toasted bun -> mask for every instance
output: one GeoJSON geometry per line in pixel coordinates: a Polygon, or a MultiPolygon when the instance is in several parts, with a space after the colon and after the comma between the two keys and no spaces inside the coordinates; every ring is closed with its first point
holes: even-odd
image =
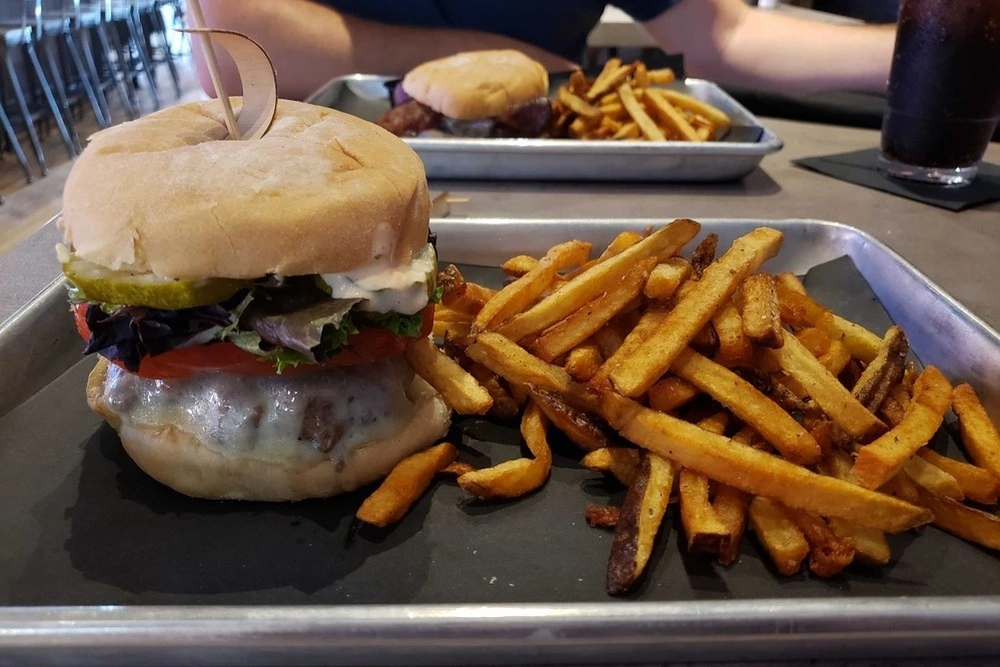
{"type": "MultiPolygon", "coordinates": [[[[179,105],[96,134],[73,168],[64,189],[64,237],[79,256],[106,267],[180,278],[214,277],[255,278],[270,274],[289,275],[344,272],[389,257],[401,264],[426,242],[430,203],[421,160],[405,143],[376,125],[333,110],[282,100],[270,131],[259,141],[229,141],[218,101],[179,105]]],[[[233,98],[238,110],[242,100],[233,98]]]]}
{"type": "Polygon", "coordinates": [[[200,441],[191,434],[174,426],[151,428],[135,425],[115,409],[106,396],[109,363],[101,358],[89,377],[86,392],[89,405],[118,431],[124,449],[141,469],[155,479],[179,492],[190,496],[213,499],[233,499],[263,501],[288,501],[324,497],[350,491],[385,476],[401,459],[434,443],[446,433],[450,422],[450,411],[438,394],[428,389],[420,392],[409,422],[389,438],[367,442],[351,449],[341,462],[319,455],[291,459],[269,460],[227,454],[200,441]]]}
{"type": "Polygon", "coordinates": [[[416,100],[445,115],[460,120],[473,120],[497,116],[513,106],[548,94],[548,74],[543,66],[522,53],[512,50],[489,50],[461,53],[422,64],[409,72],[402,81],[403,90],[416,100]]]}

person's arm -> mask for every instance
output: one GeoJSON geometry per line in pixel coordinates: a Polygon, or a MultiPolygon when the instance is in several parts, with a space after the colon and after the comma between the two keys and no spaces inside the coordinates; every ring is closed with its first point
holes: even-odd
{"type": "Polygon", "coordinates": [[[693,76],[784,93],[799,94],[829,90],[849,90],[883,94],[886,88],[894,42],[894,26],[843,25],[803,19],[749,7],[740,0],[684,0],[643,25],[667,51],[684,53],[686,71],[693,76]]]}
{"type": "MultiPolygon", "coordinates": [[[[493,48],[514,48],[539,61],[551,71],[567,70],[576,66],[561,57],[511,38],[477,31],[399,26],[384,24],[353,17],[305,0],[201,0],[206,22],[212,28],[235,30],[246,34],[260,43],[268,53],[277,70],[280,97],[302,100],[334,76],[355,73],[399,75],[425,61],[463,51],[493,48]]],[[[194,50],[201,85],[209,95],[214,95],[214,90],[204,64],[200,48],[195,43],[194,50]]],[[[228,59],[221,65],[225,85],[229,91],[239,91],[239,77],[228,59]]]]}

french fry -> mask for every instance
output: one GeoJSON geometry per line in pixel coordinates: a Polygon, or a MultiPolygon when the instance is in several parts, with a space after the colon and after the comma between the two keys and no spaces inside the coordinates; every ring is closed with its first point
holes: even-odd
{"type": "Polygon", "coordinates": [[[649,559],[667,507],[676,467],[669,461],[651,453],[643,453],[636,478],[628,489],[615,530],[607,572],[607,592],[612,595],[623,595],[633,586],[642,574],[649,559]]]}
{"type": "Polygon", "coordinates": [[[771,449],[765,440],[750,426],[745,426],[735,433],[732,439],[733,442],[763,451],[769,451],[771,449]]]}
{"type": "Polygon", "coordinates": [[[545,361],[551,362],[584,341],[598,331],[638,296],[657,260],[651,257],[638,263],[625,275],[621,281],[609,287],[607,291],[589,304],[568,317],[545,330],[538,338],[532,347],[535,354],[545,361]]]}
{"type": "Polygon", "coordinates": [[[612,350],[609,350],[612,354],[605,354],[606,360],[597,373],[588,384],[591,389],[598,390],[609,383],[609,375],[615,365],[611,362],[615,357],[626,358],[642,346],[651,333],[659,327],[668,312],[666,308],[653,306],[647,309],[638,322],[627,335],[623,341],[612,350]]]}
{"type": "Polygon", "coordinates": [[[628,230],[618,234],[598,257],[583,264],[566,274],[566,279],[571,280],[595,265],[609,258],[617,255],[644,239],[642,235],[634,231],[628,230]]]}
{"type": "Polygon", "coordinates": [[[670,412],[684,405],[697,396],[701,394],[701,390],[685,380],[675,376],[668,376],[651,387],[648,392],[648,400],[651,408],[662,412],[670,412]]]}
{"type": "Polygon", "coordinates": [[[548,419],[550,423],[561,431],[574,443],[586,451],[591,451],[608,447],[610,443],[604,431],[592,421],[587,414],[571,406],[556,393],[534,387],[529,385],[529,393],[534,403],[548,419]]]}
{"type": "Polygon", "coordinates": [[[639,396],[657,381],[691,340],[709,321],[721,304],[728,300],[744,277],[777,253],[783,238],[781,233],[772,229],[760,228],[737,240],[726,254],[706,269],[685,298],[681,299],[650,337],[632,354],[625,358],[620,351],[606,363],[611,364],[610,383],[625,396],[639,396]]]}
{"type": "Polygon", "coordinates": [[[593,101],[601,97],[615,88],[628,77],[632,70],[631,65],[622,65],[620,59],[612,58],[605,65],[602,71],[594,81],[590,89],[585,95],[586,99],[593,101]]]}
{"type": "Polygon", "coordinates": [[[658,69],[648,70],[646,75],[650,84],[658,84],[663,85],[671,83],[676,80],[676,76],[674,72],[671,68],[662,68],[658,69]]]}
{"type": "Polygon", "coordinates": [[[700,552],[719,553],[726,547],[729,534],[726,526],[717,515],[709,499],[709,479],[704,476],[687,469],[681,469],[679,477],[680,516],[687,540],[687,548],[689,552],[700,552]]]}
{"type": "Polygon", "coordinates": [[[362,504],[356,512],[356,517],[363,522],[382,528],[398,522],[408,511],[414,502],[426,491],[436,474],[443,470],[457,458],[457,451],[451,443],[444,442],[411,455],[397,463],[380,485],[362,504]]]}
{"type": "Polygon", "coordinates": [[[529,335],[538,333],[587,304],[603,292],[606,285],[622,278],[637,263],[651,256],[663,259],[675,255],[698,231],[701,226],[691,220],[677,220],[620,253],[588,269],[527,310],[514,317],[498,329],[499,333],[514,341],[519,341],[529,335]]]}
{"type": "Polygon", "coordinates": [[[900,532],[926,523],[932,518],[928,511],[892,497],[862,488],[843,481],[819,475],[792,463],[703,430],[694,425],[642,406],[613,392],[603,392],[600,397],[600,414],[627,440],[719,482],[733,486],[747,493],[771,497],[787,505],[828,517],[839,517],[855,523],[889,532],[900,532]]]}
{"type": "Polygon", "coordinates": [[[852,472],[853,477],[863,486],[870,489],[877,489],[899,471],[910,457],[927,444],[940,427],[951,399],[951,386],[947,380],[934,366],[927,366],[917,381],[914,398],[901,422],[883,435],[859,450],[852,472]]]}
{"type": "Polygon", "coordinates": [[[571,350],[567,357],[565,368],[572,378],[578,382],[586,383],[596,374],[603,363],[603,358],[599,347],[595,342],[587,341],[571,350]]]}
{"type": "Polygon", "coordinates": [[[439,471],[440,473],[453,476],[457,478],[462,475],[475,469],[471,464],[456,460],[446,466],[439,471]]]}
{"type": "Polygon", "coordinates": [[[439,392],[447,405],[460,414],[485,414],[494,404],[489,392],[455,361],[446,355],[428,338],[420,338],[408,345],[405,354],[406,359],[414,372],[439,392]]]}
{"type": "Polygon", "coordinates": [[[525,255],[519,255],[511,258],[504,262],[500,268],[506,275],[514,277],[521,277],[529,271],[537,266],[538,260],[532,257],[525,255]]]}
{"type": "Polygon", "coordinates": [[[809,568],[815,575],[826,578],[837,575],[853,561],[855,553],[853,538],[839,538],[826,522],[819,516],[799,509],[786,507],[786,512],[806,538],[810,545],[810,557],[809,568]]]}
{"type": "Polygon", "coordinates": [[[471,471],[458,477],[457,482],[462,489],[479,499],[516,498],[527,494],[539,488],[548,477],[551,466],[551,451],[548,444],[546,434],[547,425],[545,417],[534,403],[529,402],[521,421],[521,434],[533,458],[521,458],[504,462],[492,467],[471,471]]]}
{"type": "Polygon", "coordinates": [[[749,518],[755,534],[767,552],[779,573],[790,577],[798,572],[804,559],[809,555],[809,545],[802,532],[788,514],[786,508],[780,504],[767,498],[757,496],[751,502],[748,509],[749,518]]]}
{"type": "Polygon", "coordinates": [[[719,239],[717,234],[713,233],[709,233],[695,248],[692,254],[691,263],[694,276],[700,279],[705,269],[715,260],[719,239]]]}
{"type": "Polygon", "coordinates": [[[457,321],[442,321],[435,319],[432,330],[432,335],[436,338],[443,338],[447,336],[453,339],[463,339],[469,336],[472,324],[471,320],[463,322],[457,321]]]}
{"type": "Polygon", "coordinates": [[[959,420],[959,425],[963,443],[971,459],[979,466],[1000,475],[1000,435],[971,385],[961,384],[954,389],[952,397],[952,407],[959,420]]]}
{"type": "Polygon", "coordinates": [[[594,334],[594,339],[600,350],[603,360],[613,355],[622,345],[629,332],[627,328],[622,321],[616,318],[611,321],[604,327],[594,334]]]}
{"type": "Polygon", "coordinates": [[[655,90],[663,99],[679,109],[692,112],[707,118],[722,134],[729,129],[731,122],[728,116],[720,110],[702,101],[690,96],[668,88],[660,88],[655,90]]]}
{"type": "Polygon", "coordinates": [[[735,305],[730,301],[725,301],[712,318],[711,323],[718,337],[718,349],[714,359],[720,364],[727,367],[749,366],[753,359],[753,345],[750,339],[744,333],[745,329],[743,321],[735,305]]]}
{"type": "Polygon", "coordinates": [[[907,338],[900,327],[894,326],[887,331],[877,355],[864,370],[852,390],[852,394],[870,411],[874,413],[878,411],[893,387],[899,383],[903,378],[909,348],[907,338]]]}
{"type": "Polygon", "coordinates": [[[758,273],[748,277],[742,284],[742,305],[741,314],[744,333],[753,343],[771,348],[780,347],[784,341],[777,297],[773,280],[766,273],[758,273]]]}
{"type": "Polygon", "coordinates": [[[568,86],[561,86],[557,92],[557,100],[571,111],[583,117],[590,118],[601,118],[603,114],[600,109],[581,97],[573,93],[568,86]]]}
{"type": "Polygon", "coordinates": [[[731,371],[694,351],[686,349],[676,358],[671,368],[677,376],[713,397],[761,435],[790,461],[804,465],[812,464],[820,458],[821,452],[819,445],[807,430],[779,406],[745,380],[731,371]]]}
{"type": "Polygon", "coordinates": [[[437,275],[437,285],[442,288],[442,303],[448,308],[474,317],[481,309],[486,302],[491,299],[495,292],[473,283],[466,282],[458,269],[453,265],[449,265],[437,275]]]}
{"type": "Polygon", "coordinates": [[[862,438],[883,428],[883,424],[856,399],[809,351],[794,335],[784,331],[784,343],[780,349],[763,349],[764,354],[775,360],[785,372],[801,386],[816,403],[837,425],[854,438],[862,438]]]}
{"type": "Polygon", "coordinates": [[[662,89],[648,89],[645,99],[650,110],[664,126],[686,141],[699,142],[704,140],[679,111],[664,97],[662,89]]]}
{"type": "MultiPolygon", "coordinates": [[[[688,469],[681,469],[678,478],[678,488],[681,519],[687,541],[688,552],[702,552],[719,553],[728,547],[729,529],[722,521],[710,501],[710,482],[708,478],[688,469]]],[[[697,426],[713,433],[723,434],[727,421],[726,414],[722,412],[700,421],[697,426]]]]}
{"type": "Polygon", "coordinates": [[[553,246],[535,267],[493,296],[483,307],[476,316],[472,328],[473,335],[485,330],[489,330],[533,304],[551,284],[558,271],[584,263],[590,256],[591,244],[579,241],[571,241],[553,246]]]}
{"type": "Polygon", "coordinates": [[[725,545],[718,555],[719,562],[723,565],[730,565],[739,558],[740,548],[747,521],[747,512],[750,500],[749,495],[731,486],[719,484],[716,489],[713,504],[716,514],[725,527],[727,534],[725,545]]]}
{"type": "Polygon", "coordinates": [[[493,404],[487,414],[492,418],[502,421],[513,421],[520,415],[520,406],[501,384],[496,375],[486,367],[476,363],[471,363],[468,369],[469,372],[481,386],[485,388],[493,400],[493,404]]]}
{"type": "Polygon", "coordinates": [[[889,426],[894,427],[898,425],[902,420],[905,413],[905,408],[892,394],[885,398],[879,411],[878,416],[886,422],[889,426]]]}
{"type": "Polygon", "coordinates": [[[630,120],[631,121],[624,122],[621,127],[611,138],[614,140],[628,140],[639,139],[641,136],[641,132],[637,123],[630,120]]]}
{"type": "Polygon", "coordinates": [[[829,371],[832,376],[839,377],[840,375],[852,360],[851,354],[845,345],[839,340],[831,340],[828,350],[818,357],[820,364],[829,371]]]}
{"type": "Polygon", "coordinates": [[[564,369],[542,361],[508,339],[496,333],[488,332],[478,336],[475,342],[466,349],[467,356],[474,361],[482,364],[509,382],[513,386],[533,386],[551,391],[561,395],[577,408],[592,409],[596,406],[596,398],[587,391],[586,387],[575,382],[564,369]]]}
{"type": "Polygon", "coordinates": [[[774,281],[776,285],[780,285],[786,289],[803,295],[807,294],[805,287],[799,278],[794,274],[786,272],[777,274],[774,277],[774,281]]]}
{"type": "Polygon", "coordinates": [[[619,524],[621,511],[619,507],[613,506],[601,506],[593,504],[587,504],[585,511],[585,520],[590,527],[613,529],[619,524]]]}
{"type": "Polygon", "coordinates": [[[965,500],[965,494],[956,478],[948,473],[918,456],[913,456],[903,465],[902,470],[911,480],[923,487],[944,496],[960,501],[965,500]]]}
{"type": "Polygon", "coordinates": [[[644,137],[651,141],[665,141],[666,137],[663,132],[641,106],[632,87],[627,83],[622,83],[617,89],[619,96],[624,107],[630,117],[635,121],[644,137]]]}
{"type": "MultiPolygon", "coordinates": [[[[839,538],[850,538],[853,542],[855,550],[855,557],[862,562],[872,565],[882,565],[888,563],[891,557],[890,548],[883,532],[875,529],[864,527],[832,516],[828,521],[830,527],[839,538]]],[[[822,474],[852,483],[851,470],[852,463],[850,457],[842,451],[828,452],[817,468],[822,474]]]]}
{"type": "Polygon", "coordinates": [[[1000,516],[981,511],[967,506],[957,501],[921,487],[908,479],[904,474],[892,481],[893,491],[906,501],[922,506],[932,513],[934,525],[965,540],[976,543],[991,549],[1000,550],[1000,516]]]}
{"type": "Polygon", "coordinates": [[[834,314],[810,298],[787,278],[774,281],[783,323],[801,326],[806,324],[818,327],[823,330],[834,339],[842,342],[853,356],[865,363],[870,363],[876,356],[881,347],[882,338],[860,326],[834,314]]]}
{"type": "Polygon", "coordinates": [[[688,260],[678,257],[672,257],[654,267],[644,287],[644,294],[651,299],[665,301],[671,298],[683,282],[689,278],[692,272],[691,264],[688,260]]]}
{"type": "Polygon", "coordinates": [[[925,447],[919,450],[917,454],[921,458],[948,473],[957,481],[964,495],[975,502],[985,505],[996,504],[1000,493],[1000,477],[991,471],[941,455],[929,448],[925,447]]]}
{"type": "Polygon", "coordinates": [[[605,447],[588,452],[581,461],[581,465],[586,469],[609,473],[625,486],[631,486],[638,472],[641,456],[641,450],[629,447],[605,447]]]}

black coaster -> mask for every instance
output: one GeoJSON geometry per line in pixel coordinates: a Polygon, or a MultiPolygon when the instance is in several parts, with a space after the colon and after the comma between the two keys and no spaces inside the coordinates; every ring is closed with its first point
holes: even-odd
{"type": "Polygon", "coordinates": [[[948,188],[883,176],[876,168],[878,149],[872,148],[847,153],[807,158],[793,161],[797,165],[843,181],[849,182],[946,209],[956,211],[1000,200],[1000,166],[982,162],[976,179],[970,186],[962,188],[948,188]]]}

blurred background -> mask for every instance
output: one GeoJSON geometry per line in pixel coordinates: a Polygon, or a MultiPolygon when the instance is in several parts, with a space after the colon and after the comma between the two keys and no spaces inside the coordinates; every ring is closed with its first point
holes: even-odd
{"type": "MultiPolygon", "coordinates": [[[[61,207],[61,191],[70,163],[86,143],[87,137],[100,129],[176,103],[204,98],[192,65],[189,39],[176,30],[184,24],[184,0],[0,0],[0,28],[5,38],[0,44],[4,62],[0,72],[0,194],[0,238],[8,247],[32,232],[61,207]]],[[[756,114],[863,127],[879,127],[884,100],[876,96],[842,93],[793,98],[733,87],[730,91],[756,114]]],[[[643,28],[611,5],[588,38],[588,48],[579,57],[585,68],[599,68],[608,57],[642,58],[654,66],[659,62],[683,70],[683,54],[667,55],[654,46],[643,28]]],[[[892,23],[895,19],[899,0],[828,0],[796,1],[758,0],[755,4],[773,11],[804,14],[830,21],[892,23]]]]}

